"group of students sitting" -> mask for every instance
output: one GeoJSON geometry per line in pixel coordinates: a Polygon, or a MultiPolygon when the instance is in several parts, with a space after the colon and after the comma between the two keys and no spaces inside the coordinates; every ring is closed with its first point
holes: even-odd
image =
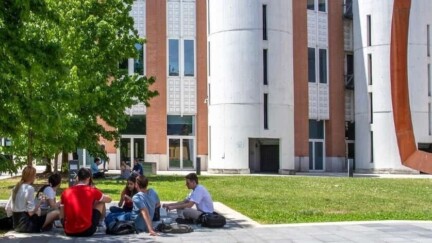
{"type": "MultiPolygon", "coordinates": [[[[48,179],[48,185],[41,187],[35,198],[35,190],[32,185],[36,178],[36,168],[27,165],[23,170],[21,179],[12,190],[11,195],[6,206],[7,215],[12,217],[14,231],[28,233],[35,233],[51,229],[54,221],[59,219],[66,235],[71,236],[91,236],[97,231],[97,227],[103,225],[104,219],[107,214],[105,204],[112,201],[111,197],[102,193],[93,183],[91,170],[87,168],[80,168],[77,174],[78,180],[75,185],[64,190],[60,198],[60,202],[56,202],[56,190],[60,187],[61,178],[60,174],[53,174],[48,179]]],[[[121,193],[121,197],[118,206],[110,207],[108,214],[124,214],[135,222],[137,232],[147,232],[153,236],[157,235],[153,227],[152,220],[159,220],[160,201],[156,190],[148,188],[149,179],[142,175],[132,174],[127,180],[127,184],[121,193]]],[[[198,184],[198,177],[194,172],[185,176],[187,188],[192,190],[186,199],[180,202],[162,205],[167,211],[176,209],[178,216],[177,223],[193,223],[204,213],[214,213],[213,202],[208,190],[198,184]],[[195,205],[197,209],[191,209],[195,205]]]]}

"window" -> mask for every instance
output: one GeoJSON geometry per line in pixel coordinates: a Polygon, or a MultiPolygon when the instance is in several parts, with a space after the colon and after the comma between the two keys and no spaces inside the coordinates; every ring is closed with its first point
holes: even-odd
{"type": "Polygon", "coordinates": [[[372,73],[372,54],[368,54],[368,85],[372,85],[373,84],[372,73]]]}
{"type": "Polygon", "coordinates": [[[194,55],[194,41],[192,40],[184,40],[184,76],[193,76],[195,75],[194,70],[195,65],[194,60],[195,56],[194,55]]]}
{"type": "Polygon", "coordinates": [[[429,136],[432,135],[431,124],[432,120],[431,107],[431,103],[429,103],[428,106],[428,132],[429,136]]]}
{"type": "Polygon", "coordinates": [[[373,124],[373,97],[372,93],[369,93],[370,110],[370,123],[373,124]]]}
{"type": "Polygon", "coordinates": [[[210,6],[210,2],[212,1],[208,0],[207,3],[207,33],[209,36],[210,32],[210,8],[211,10],[210,6]]]}
{"type": "Polygon", "coordinates": [[[268,94],[264,94],[264,129],[268,130],[268,94]]]}
{"type": "Polygon", "coordinates": [[[431,80],[431,64],[428,64],[427,69],[428,85],[428,96],[431,97],[431,87],[432,89],[431,85],[432,87],[431,80]]]}
{"type": "Polygon", "coordinates": [[[430,57],[430,25],[427,25],[427,56],[430,57]]]}
{"type": "Polygon", "coordinates": [[[169,76],[179,76],[179,40],[175,39],[169,39],[169,76]]]}
{"type": "Polygon", "coordinates": [[[193,136],[195,135],[194,130],[194,116],[184,116],[168,115],[167,120],[167,135],[180,135],[193,136]]]}
{"type": "Polygon", "coordinates": [[[135,48],[137,49],[138,53],[138,59],[134,59],[134,73],[140,75],[144,75],[144,52],[143,45],[141,44],[135,44],[135,48]]]}
{"type": "Polygon", "coordinates": [[[263,5],[262,7],[262,11],[263,25],[263,40],[267,40],[267,5],[263,5]]]}
{"type": "Polygon", "coordinates": [[[325,49],[319,49],[319,73],[320,83],[327,83],[327,50],[325,49]]]}
{"type": "Polygon", "coordinates": [[[128,75],[128,59],[125,59],[123,62],[119,63],[119,71],[120,75],[128,75]]]}
{"type": "Polygon", "coordinates": [[[146,116],[144,115],[134,115],[130,117],[125,128],[119,131],[121,135],[122,134],[139,135],[145,135],[146,133],[146,116]]]}
{"type": "Polygon", "coordinates": [[[374,142],[373,135],[373,131],[371,131],[370,134],[370,140],[371,148],[370,146],[371,154],[370,152],[371,157],[370,158],[370,162],[373,163],[374,161],[374,142]]]}
{"type": "Polygon", "coordinates": [[[315,10],[315,5],[314,7],[315,0],[307,0],[307,9],[310,10],[315,10]]]}
{"type": "Polygon", "coordinates": [[[319,120],[309,120],[309,138],[312,139],[324,139],[324,122],[323,120],[317,121],[319,120]]]}
{"type": "Polygon", "coordinates": [[[315,49],[313,48],[308,48],[308,81],[314,83],[315,83],[316,78],[315,61],[315,49]]]}
{"type": "Polygon", "coordinates": [[[326,12],[326,0],[319,0],[318,3],[318,11],[322,12],[326,12]]]}
{"type": "Polygon", "coordinates": [[[367,15],[367,46],[371,46],[372,45],[371,40],[371,15],[367,15]]]}
{"type": "Polygon", "coordinates": [[[263,52],[263,83],[264,85],[268,85],[268,76],[267,63],[268,53],[267,49],[264,49],[263,52]]]}
{"type": "Polygon", "coordinates": [[[210,47],[211,44],[209,40],[208,45],[208,75],[210,78],[211,72],[211,47],[210,49],[211,45],[210,47]]]}

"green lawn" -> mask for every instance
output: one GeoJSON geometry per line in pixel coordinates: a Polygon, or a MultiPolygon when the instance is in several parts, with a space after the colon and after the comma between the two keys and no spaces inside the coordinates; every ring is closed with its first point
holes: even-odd
{"type": "MultiPolygon", "coordinates": [[[[222,203],[261,223],[270,224],[287,223],[339,221],[368,220],[432,220],[432,180],[426,179],[395,179],[361,178],[310,177],[288,176],[281,177],[267,176],[200,176],[200,183],[207,187],[211,193],[214,200],[222,203]]],[[[173,201],[183,199],[188,192],[182,176],[150,176],[150,187],[156,189],[162,201],[173,201]]],[[[125,181],[120,181],[105,179],[96,181],[96,186],[115,200],[119,199],[120,192],[125,185],[125,181]]],[[[17,179],[1,180],[0,193],[0,199],[7,199],[11,189],[17,179]]],[[[37,180],[36,188],[44,182],[37,180]]],[[[66,181],[61,185],[66,186],[66,181]]]]}

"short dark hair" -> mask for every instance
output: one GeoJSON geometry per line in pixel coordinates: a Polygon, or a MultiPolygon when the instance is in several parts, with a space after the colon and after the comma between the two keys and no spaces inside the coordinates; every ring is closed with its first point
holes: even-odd
{"type": "Polygon", "coordinates": [[[91,172],[88,168],[87,168],[84,167],[80,168],[77,174],[79,182],[80,181],[85,180],[85,179],[90,178],[92,177],[92,173],[91,172]]]}
{"type": "Polygon", "coordinates": [[[196,173],[189,173],[189,174],[185,176],[185,178],[191,180],[191,181],[195,181],[197,185],[198,183],[198,178],[196,173]]]}
{"type": "Polygon", "coordinates": [[[97,162],[101,160],[99,159],[101,158],[97,157],[95,159],[94,157],[94,162],[97,162]]]}
{"type": "Polygon", "coordinates": [[[55,173],[51,175],[50,175],[48,179],[48,183],[52,186],[50,187],[55,187],[59,185],[61,182],[61,175],[59,173],[55,173]]]}
{"type": "Polygon", "coordinates": [[[136,177],[136,184],[137,184],[139,188],[144,189],[146,189],[148,185],[148,178],[144,176],[140,176],[136,177]]]}

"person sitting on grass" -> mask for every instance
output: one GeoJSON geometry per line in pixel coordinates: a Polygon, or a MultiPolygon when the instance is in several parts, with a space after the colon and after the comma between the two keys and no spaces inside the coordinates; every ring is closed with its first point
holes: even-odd
{"type": "Polygon", "coordinates": [[[154,190],[147,190],[148,183],[148,179],[143,176],[138,176],[136,179],[136,186],[139,192],[132,197],[133,204],[133,208],[131,217],[135,222],[136,229],[140,232],[148,231],[150,236],[154,236],[158,235],[153,229],[152,222],[152,218],[154,214],[155,210],[156,203],[156,196],[158,198],[157,194],[155,194],[154,190]]]}
{"type": "Polygon", "coordinates": [[[136,176],[130,176],[127,180],[126,187],[122,190],[120,200],[118,204],[118,206],[113,206],[109,209],[111,213],[126,212],[131,212],[133,208],[133,205],[132,198],[138,191],[135,185],[136,180],[136,176]]]}
{"type": "Polygon", "coordinates": [[[213,213],[214,209],[213,202],[210,194],[204,186],[198,184],[198,176],[194,173],[190,173],[185,177],[186,181],[186,185],[188,189],[192,189],[192,191],[185,200],[176,203],[164,204],[163,207],[168,211],[175,209],[177,210],[178,217],[176,220],[177,223],[193,223],[198,221],[200,217],[203,213],[213,213]],[[195,205],[197,209],[191,208],[195,205]]]}
{"type": "Polygon", "coordinates": [[[134,166],[132,170],[132,174],[135,174],[137,176],[142,176],[144,175],[143,171],[143,167],[142,166],[138,161],[138,159],[134,159],[134,166]]]}
{"type": "Polygon", "coordinates": [[[50,229],[51,229],[53,221],[59,218],[59,210],[54,210],[44,215],[39,215],[37,214],[40,204],[35,204],[34,196],[35,192],[34,188],[32,185],[36,178],[36,169],[31,166],[26,166],[22,172],[21,180],[18,182],[12,190],[10,198],[6,206],[6,211],[10,217],[12,214],[13,224],[13,228],[16,232],[27,233],[36,233],[50,229]]]}
{"type": "Polygon", "coordinates": [[[122,161],[120,166],[121,172],[120,179],[128,179],[131,175],[131,169],[129,165],[124,161],[122,161]]]}
{"type": "Polygon", "coordinates": [[[100,158],[97,157],[93,160],[95,161],[91,163],[91,168],[90,166],[92,174],[92,175],[94,179],[99,178],[103,178],[104,176],[104,172],[100,171],[98,166],[102,163],[100,159],[100,158]]]}

